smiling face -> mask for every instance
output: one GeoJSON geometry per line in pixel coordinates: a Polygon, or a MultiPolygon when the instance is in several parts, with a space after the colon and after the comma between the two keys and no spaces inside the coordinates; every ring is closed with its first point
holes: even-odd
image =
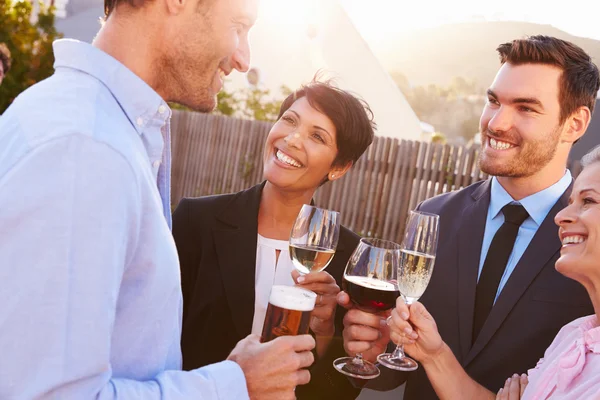
{"type": "Polygon", "coordinates": [[[480,156],[480,165],[482,170],[490,175],[508,177],[527,177],[535,174],[551,163],[563,162],[555,157],[563,128],[560,123],[559,82],[562,72],[558,67],[539,64],[512,65],[506,62],[500,69],[492,85],[488,91],[488,100],[483,111],[480,122],[482,137],[482,150],[480,156]]]}
{"type": "Polygon", "coordinates": [[[165,29],[164,39],[169,45],[165,45],[166,53],[163,59],[164,66],[163,81],[171,83],[167,91],[171,100],[180,103],[198,111],[209,112],[216,106],[216,95],[223,87],[223,76],[229,75],[234,69],[243,72],[248,70],[250,59],[250,51],[248,38],[249,32],[257,17],[258,0],[189,0],[190,5],[184,8],[165,29]]]}
{"type": "Polygon", "coordinates": [[[559,235],[562,242],[561,255],[556,264],[556,269],[562,274],[583,284],[587,287],[590,282],[595,282],[596,286],[600,284],[600,161],[586,167],[578,177],[575,182],[568,206],[557,214],[555,221],[559,228],[559,235]]]}
{"type": "Polygon", "coordinates": [[[272,184],[280,188],[302,191],[316,189],[327,178],[332,178],[332,175],[343,174],[340,168],[333,167],[332,165],[338,153],[336,129],[332,121],[328,117],[311,106],[306,97],[301,97],[292,104],[274,125],[268,135],[264,151],[264,177],[272,184]]]}

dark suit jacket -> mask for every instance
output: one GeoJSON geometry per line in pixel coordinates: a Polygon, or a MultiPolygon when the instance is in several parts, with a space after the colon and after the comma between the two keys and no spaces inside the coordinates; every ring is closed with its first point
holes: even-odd
{"type": "MultiPolygon", "coordinates": [[[[264,183],[238,193],[182,200],[173,215],[173,232],[180,259],[184,305],[182,338],[183,366],[188,370],[224,360],[239,341],[251,333],[255,300],[255,276],[259,204],[264,183]]],[[[345,355],[341,338],[345,310],[338,307],[336,314],[336,336],[324,357],[316,362],[311,369],[311,384],[296,388],[297,398],[314,399],[355,399],[359,393],[342,374],[338,373],[331,365],[334,359],[345,355]]],[[[361,238],[342,226],[335,256],[327,269],[341,288],[343,274],[347,261],[361,238]]]]}
{"type": "MultiPolygon", "coordinates": [[[[542,224],[505,285],[479,335],[476,342],[472,345],[472,329],[476,286],[481,250],[490,198],[490,180],[486,180],[459,191],[441,195],[426,201],[420,205],[419,210],[440,215],[440,234],[436,262],[430,283],[421,300],[435,318],[440,334],[470,376],[495,393],[504,385],[504,380],[514,373],[523,373],[535,366],[562,326],[579,317],[593,313],[591,302],[582,285],[557,273],[554,267],[561,245],[554,219],[556,213],[567,205],[570,187],[553,207],[542,224]]],[[[437,398],[422,367],[415,372],[404,375],[408,378],[404,400],[437,398]]],[[[402,380],[402,375],[395,374],[396,385],[402,380]]],[[[387,386],[384,382],[379,382],[380,390],[387,386]]],[[[385,373],[390,380],[389,370],[385,373]]]]}

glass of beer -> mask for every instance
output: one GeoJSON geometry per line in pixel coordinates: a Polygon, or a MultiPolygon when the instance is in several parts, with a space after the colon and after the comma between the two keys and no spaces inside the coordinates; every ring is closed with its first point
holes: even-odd
{"type": "Polygon", "coordinates": [[[294,286],[274,285],[271,290],[268,307],[266,312],[265,319],[261,336],[261,342],[267,342],[281,336],[292,335],[299,335],[308,334],[311,314],[314,308],[317,296],[314,292],[294,286]]]}
{"type": "MultiPolygon", "coordinates": [[[[437,249],[438,237],[439,215],[411,211],[407,222],[404,239],[401,245],[401,254],[397,279],[399,291],[406,304],[410,305],[419,299],[425,291],[429,283],[432,274],[437,249]]],[[[417,362],[404,354],[403,345],[398,345],[393,353],[385,353],[378,356],[378,362],[388,368],[403,371],[415,371],[418,367],[417,362]]]]}
{"type": "Polygon", "coordinates": [[[309,205],[304,205],[298,215],[291,232],[289,244],[289,251],[292,262],[297,271],[303,274],[307,274],[311,272],[318,272],[324,270],[333,258],[338,243],[340,226],[340,216],[339,212],[324,209],[309,205]]]}
{"type": "MultiPolygon", "coordinates": [[[[343,289],[349,296],[353,304],[361,310],[375,314],[386,311],[394,307],[396,300],[399,295],[396,279],[400,254],[400,246],[394,242],[377,239],[362,239],[348,261],[343,278],[343,289]]],[[[362,379],[373,379],[380,375],[380,370],[372,363],[364,360],[360,353],[353,357],[344,357],[336,359],[333,364],[339,372],[352,377],[362,379]]]]}

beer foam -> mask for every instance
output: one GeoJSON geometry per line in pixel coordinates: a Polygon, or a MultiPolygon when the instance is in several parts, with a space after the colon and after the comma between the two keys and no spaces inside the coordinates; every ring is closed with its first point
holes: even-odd
{"type": "Polygon", "coordinates": [[[274,285],[271,290],[269,302],[273,305],[284,309],[302,311],[313,311],[317,295],[311,291],[297,287],[292,286],[274,285]]]}

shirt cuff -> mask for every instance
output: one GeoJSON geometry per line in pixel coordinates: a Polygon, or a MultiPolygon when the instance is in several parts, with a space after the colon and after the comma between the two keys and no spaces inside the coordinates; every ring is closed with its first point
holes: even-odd
{"type": "Polygon", "coordinates": [[[249,400],[249,396],[244,373],[240,366],[236,363],[232,361],[227,360],[225,361],[209,365],[202,368],[202,371],[210,375],[213,379],[218,395],[218,399],[230,399],[249,400]]]}

